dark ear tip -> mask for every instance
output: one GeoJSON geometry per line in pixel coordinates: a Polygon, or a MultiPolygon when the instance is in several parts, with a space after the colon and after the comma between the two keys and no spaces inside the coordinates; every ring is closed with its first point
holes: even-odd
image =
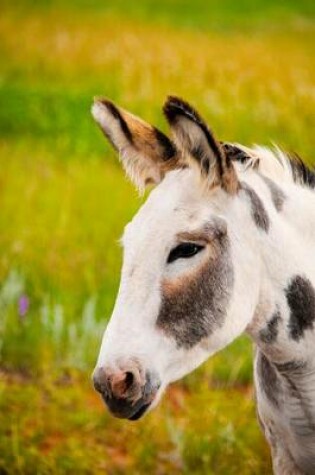
{"type": "Polygon", "coordinates": [[[166,100],[164,106],[164,107],[171,106],[175,107],[179,107],[183,104],[185,104],[185,101],[179,97],[177,96],[175,96],[169,95],[166,100]]]}
{"type": "Polygon", "coordinates": [[[174,96],[168,96],[166,101],[163,107],[163,111],[167,119],[170,123],[173,123],[179,115],[183,115],[186,108],[187,104],[185,101],[178,97],[174,96]]]}
{"type": "Polygon", "coordinates": [[[93,101],[94,99],[94,104],[101,104],[105,106],[113,106],[114,104],[107,98],[103,96],[94,96],[93,101]]]}
{"type": "Polygon", "coordinates": [[[163,111],[166,118],[171,125],[177,120],[178,116],[184,116],[189,118],[195,121],[199,119],[197,112],[184,100],[176,96],[168,96],[166,101],[163,107],[163,111]]]}

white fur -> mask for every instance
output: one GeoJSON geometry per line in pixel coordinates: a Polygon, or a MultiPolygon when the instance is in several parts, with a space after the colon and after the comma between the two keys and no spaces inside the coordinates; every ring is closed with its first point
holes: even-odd
{"type": "MultiPolygon", "coordinates": [[[[127,226],[122,240],[124,248],[124,259],[120,287],[112,317],[104,335],[97,366],[118,367],[131,358],[137,358],[144,367],[152,369],[162,381],[162,385],[152,407],[156,405],[167,384],[187,374],[213,354],[226,346],[246,330],[263,352],[267,350],[258,337],[278,301],[283,321],[279,330],[279,338],[270,355],[272,360],[279,363],[294,359],[304,360],[314,365],[314,373],[311,379],[315,393],[315,343],[314,332],[307,331],[302,341],[296,342],[289,339],[287,330],[289,311],[283,292],[291,275],[305,274],[315,287],[315,193],[295,184],[286,158],[280,150],[273,151],[260,147],[249,150],[253,157],[259,159],[259,172],[278,182],[286,197],[281,213],[275,209],[267,186],[259,173],[247,167],[236,165],[238,177],[256,191],[263,202],[271,222],[268,234],[258,228],[253,221],[249,204],[241,192],[233,198],[217,188],[206,194],[200,188],[196,173],[191,168],[169,172],[161,183],[152,192],[145,203],[127,226]],[[234,288],[223,326],[190,350],[178,348],[175,341],[157,328],[156,322],[161,302],[161,282],[164,277],[180,276],[200,263],[201,255],[175,263],[171,271],[167,261],[167,256],[176,243],[176,235],[181,232],[194,231],[216,216],[226,220],[234,270],[234,288]]],[[[274,454],[274,468],[278,474],[301,473],[288,454],[287,447],[297,460],[303,456],[303,447],[299,447],[287,424],[274,411],[258,387],[259,412],[264,420],[275,420],[279,428],[277,435],[277,447],[271,442],[274,454]]],[[[312,406],[315,418],[315,401],[312,406]]],[[[291,415],[284,411],[286,418],[291,415]]]]}

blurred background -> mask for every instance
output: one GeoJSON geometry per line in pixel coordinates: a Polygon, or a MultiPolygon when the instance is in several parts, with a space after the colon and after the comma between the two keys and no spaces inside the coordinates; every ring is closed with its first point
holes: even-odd
{"type": "Polygon", "coordinates": [[[142,203],[125,178],[116,158],[92,120],[90,110],[93,96],[103,94],[166,131],[161,108],[167,94],[176,94],[193,103],[205,117],[222,140],[271,145],[273,140],[287,149],[296,151],[310,164],[314,158],[315,53],[314,49],[315,5],[312,0],[158,0],[116,1],[102,0],[1,0],[0,31],[0,329],[0,474],[144,474],[267,474],[271,472],[269,452],[256,421],[252,385],[252,345],[243,337],[191,375],[169,388],[161,405],[152,413],[137,423],[116,420],[109,416],[92,387],[90,379],[105,326],[113,305],[120,275],[121,253],[118,242],[124,226],[142,203]]]}

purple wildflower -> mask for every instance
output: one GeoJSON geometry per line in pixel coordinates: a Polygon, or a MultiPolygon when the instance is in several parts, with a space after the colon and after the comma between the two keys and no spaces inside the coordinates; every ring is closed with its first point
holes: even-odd
{"type": "Polygon", "coordinates": [[[18,312],[20,317],[23,318],[24,318],[29,308],[29,298],[26,296],[28,295],[23,295],[19,298],[18,305],[18,312]]]}

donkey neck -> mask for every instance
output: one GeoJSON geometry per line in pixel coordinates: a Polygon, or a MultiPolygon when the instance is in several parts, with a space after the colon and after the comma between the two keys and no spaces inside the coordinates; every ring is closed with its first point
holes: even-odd
{"type": "MultiPolygon", "coordinates": [[[[295,184],[275,184],[283,200],[281,208],[268,206],[268,196],[264,196],[264,203],[268,212],[270,223],[268,233],[259,241],[259,245],[262,264],[260,293],[253,319],[247,330],[251,337],[269,360],[280,365],[293,362],[301,364],[306,362],[315,367],[315,230],[315,193],[311,190],[299,186],[295,184]]],[[[272,195],[272,185],[262,177],[270,191],[269,198],[274,202],[272,195]]]]}
{"type": "Polygon", "coordinates": [[[274,212],[268,207],[270,222],[268,233],[259,241],[261,261],[261,280],[259,297],[253,319],[247,331],[256,344],[255,373],[255,381],[258,409],[271,444],[281,448],[292,457],[303,473],[308,474],[314,473],[315,433],[315,261],[315,193],[293,184],[278,185],[283,201],[282,205],[274,212]]]}

